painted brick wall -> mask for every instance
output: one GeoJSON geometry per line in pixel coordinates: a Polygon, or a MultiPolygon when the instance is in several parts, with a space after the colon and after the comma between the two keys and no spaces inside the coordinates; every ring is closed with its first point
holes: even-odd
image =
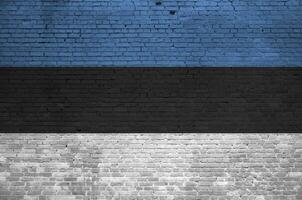
{"type": "Polygon", "coordinates": [[[9,68],[0,68],[0,132],[24,132],[28,133],[45,132],[68,132],[88,132],[92,133],[105,132],[130,132],[135,133],[182,132],[240,133],[245,132],[254,133],[291,132],[302,133],[302,68],[13,68],[9,68]]]}
{"type": "Polygon", "coordinates": [[[284,200],[302,200],[302,134],[159,134],[4,134],[0,134],[0,200],[12,199],[33,200],[89,200],[104,199],[127,200],[147,200],[151,199],[162,200],[284,200]]]}
{"type": "Polygon", "coordinates": [[[0,0],[0,66],[302,66],[302,0],[159,0],[25,0],[0,0]]]}

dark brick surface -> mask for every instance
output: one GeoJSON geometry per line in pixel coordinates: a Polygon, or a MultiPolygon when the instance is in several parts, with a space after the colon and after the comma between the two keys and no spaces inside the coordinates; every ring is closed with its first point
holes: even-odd
{"type": "Polygon", "coordinates": [[[162,132],[298,132],[302,132],[302,68],[0,68],[0,132],[7,132],[162,132]]]}

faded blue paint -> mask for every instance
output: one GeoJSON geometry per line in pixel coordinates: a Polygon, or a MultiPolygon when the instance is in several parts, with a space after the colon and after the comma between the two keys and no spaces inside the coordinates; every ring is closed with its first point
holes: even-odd
{"type": "Polygon", "coordinates": [[[160,5],[156,5],[156,0],[23,0],[0,0],[0,66],[159,66],[185,66],[302,66],[302,0],[162,0],[160,5]]]}

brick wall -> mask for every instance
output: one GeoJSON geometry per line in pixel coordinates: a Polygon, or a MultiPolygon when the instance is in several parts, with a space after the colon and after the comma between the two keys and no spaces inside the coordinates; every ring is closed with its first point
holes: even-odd
{"type": "Polygon", "coordinates": [[[302,4],[300,0],[174,0],[54,0],[1,0],[0,5],[0,66],[217,66],[302,66],[302,4]]]}
{"type": "Polygon", "coordinates": [[[232,133],[251,132],[269,132],[302,132],[302,87],[302,68],[13,68],[0,68],[0,132],[68,132],[125,132],[152,132],[193,132],[232,133]]]}
{"type": "Polygon", "coordinates": [[[93,200],[99,199],[132,200],[146,200],[150,199],[163,200],[223,200],[302,200],[302,134],[132,134],[0,134],[0,200],[12,199],[49,200],[93,200]]]}
{"type": "MultiPolygon", "coordinates": [[[[144,200],[153,199],[170,200],[302,200],[302,149],[301,69],[218,69],[151,69],[76,69],[34,69],[0,68],[0,194],[0,200],[95,200],[99,199],[144,200]],[[137,132],[235,132],[238,134],[143,134],[137,132]],[[246,134],[246,132],[298,132],[295,134],[246,134]],[[36,132],[59,132],[60,134],[40,134],[36,132]],[[105,132],[125,132],[122,134],[104,134],[105,132]],[[80,134],[88,131],[102,134],[80,134]],[[73,134],[63,134],[63,132],[78,132],[73,134]]],[[[204,0],[39,0],[0,0],[0,67],[90,66],[152,66],[156,67],[229,66],[302,66],[302,4],[300,0],[204,0]]]]}

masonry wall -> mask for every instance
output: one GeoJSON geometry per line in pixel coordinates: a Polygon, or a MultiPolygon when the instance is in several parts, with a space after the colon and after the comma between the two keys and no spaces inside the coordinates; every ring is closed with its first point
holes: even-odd
{"type": "Polygon", "coordinates": [[[302,200],[302,139],[301,68],[59,68],[0,68],[0,200],[96,200],[100,199],[141,200],[156,199],[169,200],[302,200]]]}
{"type": "Polygon", "coordinates": [[[96,200],[100,199],[131,200],[302,200],[302,111],[301,96],[302,36],[302,0],[89,0],[0,0],[0,200],[96,200]],[[177,67],[298,67],[291,68],[172,68],[177,67]],[[89,67],[171,67],[163,68],[61,68],[65,67],[89,67]]]}
{"type": "Polygon", "coordinates": [[[302,200],[302,134],[132,134],[128,134],[0,134],[0,200],[15,199],[59,200],[106,199],[126,200],[135,199],[188,200],[192,199],[209,200],[302,200]]]}
{"type": "Polygon", "coordinates": [[[51,133],[56,132],[63,133],[78,132],[109,133],[113,132],[136,133],[146,132],[151,133],[173,133],[177,132],[186,133],[256,133],[302,132],[302,68],[60,68],[10,68],[0,68],[0,131],[5,132],[38,132],[51,133]]]}
{"type": "Polygon", "coordinates": [[[160,66],[280,66],[302,66],[302,4],[300,0],[161,0],[27,0],[0,0],[0,66],[160,66]]]}

